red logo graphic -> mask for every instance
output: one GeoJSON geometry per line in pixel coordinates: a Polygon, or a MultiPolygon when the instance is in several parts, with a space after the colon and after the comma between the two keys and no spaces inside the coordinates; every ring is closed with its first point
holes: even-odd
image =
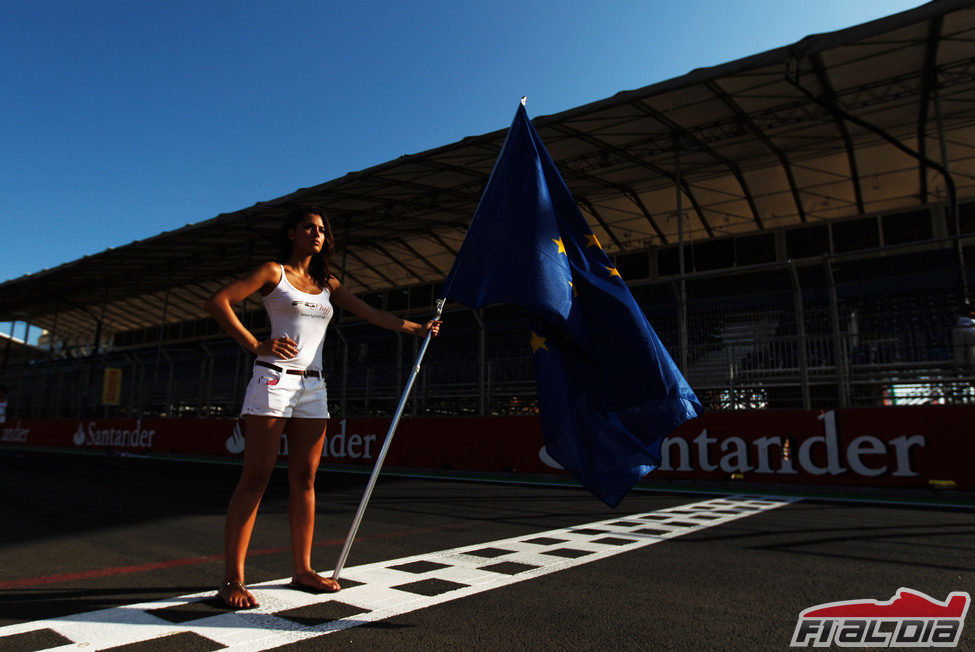
{"type": "Polygon", "coordinates": [[[913,589],[901,587],[891,599],[886,601],[868,600],[854,600],[828,603],[808,608],[800,613],[791,644],[792,647],[826,647],[834,644],[841,647],[957,647],[970,601],[968,592],[953,592],[942,602],[913,589]]]}
{"type": "Polygon", "coordinates": [[[266,383],[267,386],[273,386],[279,383],[279,379],[268,379],[266,383]]]}

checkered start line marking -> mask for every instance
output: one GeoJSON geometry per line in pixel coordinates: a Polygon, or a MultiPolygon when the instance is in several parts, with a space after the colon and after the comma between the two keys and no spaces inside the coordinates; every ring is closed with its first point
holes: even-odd
{"type": "Polygon", "coordinates": [[[228,648],[244,651],[264,650],[317,637],[570,568],[787,505],[797,499],[746,495],[737,495],[508,539],[347,568],[342,575],[341,593],[315,595],[288,588],[289,578],[249,586],[262,606],[251,610],[232,612],[220,607],[212,592],[191,595],[0,627],[0,649],[95,650],[113,649],[148,650],[156,646],[184,650],[214,650],[228,648]]]}

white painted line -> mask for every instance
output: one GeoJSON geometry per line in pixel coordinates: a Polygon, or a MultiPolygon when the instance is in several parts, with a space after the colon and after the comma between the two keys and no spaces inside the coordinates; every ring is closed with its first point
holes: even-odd
{"type": "Polygon", "coordinates": [[[289,578],[250,586],[261,605],[258,609],[234,612],[214,609],[205,602],[214,592],[197,594],[0,627],[0,650],[17,636],[48,629],[70,640],[71,644],[49,649],[98,650],[175,635],[200,636],[240,652],[264,650],[376,621],[591,562],[783,506],[799,499],[745,495],[713,499],[641,514],[625,515],[592,523],[349,568],[341,575],[345,588],[337,594],[314,595],[288,588],[289,578]]]}

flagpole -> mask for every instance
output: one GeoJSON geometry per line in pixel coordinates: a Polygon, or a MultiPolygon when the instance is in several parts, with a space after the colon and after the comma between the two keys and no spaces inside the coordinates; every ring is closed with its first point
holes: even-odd
{"type": "MultiPolygon", "coordinates": [[[[411,373],[405,387],[388,430],[385,440],[378,456],[366,488],[351,526],[333,573],[332,578],[338,580],[346,561],[353,541],[359,527],[396,429],[403,412],[410,392],[420,369],[421,363],[432,337],[432,332],[428,331],[418,354],[411,373]]],[[[446,299],[441,298],[436,301],[436,313],[433,319],[439,321],[446,299]]]]}

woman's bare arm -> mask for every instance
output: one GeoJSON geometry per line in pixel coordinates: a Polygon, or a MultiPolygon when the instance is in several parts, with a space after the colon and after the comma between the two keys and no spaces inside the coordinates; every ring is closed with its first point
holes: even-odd
{"type": "Polygon", "coordinates": [[[332,300],[334,304],[375,325],[389,330],[406,333],[418,336],[424,336],[428,331],[432,331],[434,336],[438,334],[441,321],[432,320],[422,324],[403,319],[389,312],[377,309],[364,302],[346,289],[334,277],[328,281],[332,300]]]}
{"type": "Polygon", "coordinates": [[[275,355],[283,359],[293,358],[297,353],[297,344],[289,338],[280,338],[261,342],[243,325],[231,306],[242,301],[247,297],[263,288],[273,288],[280,279],[280,267],[274,263],[268,262],[259,266],[243,277],[225,286],[204,302],[204,307],[215,319],[221,327],[226,332],[246,350],[257,355],[275,355]]]}

